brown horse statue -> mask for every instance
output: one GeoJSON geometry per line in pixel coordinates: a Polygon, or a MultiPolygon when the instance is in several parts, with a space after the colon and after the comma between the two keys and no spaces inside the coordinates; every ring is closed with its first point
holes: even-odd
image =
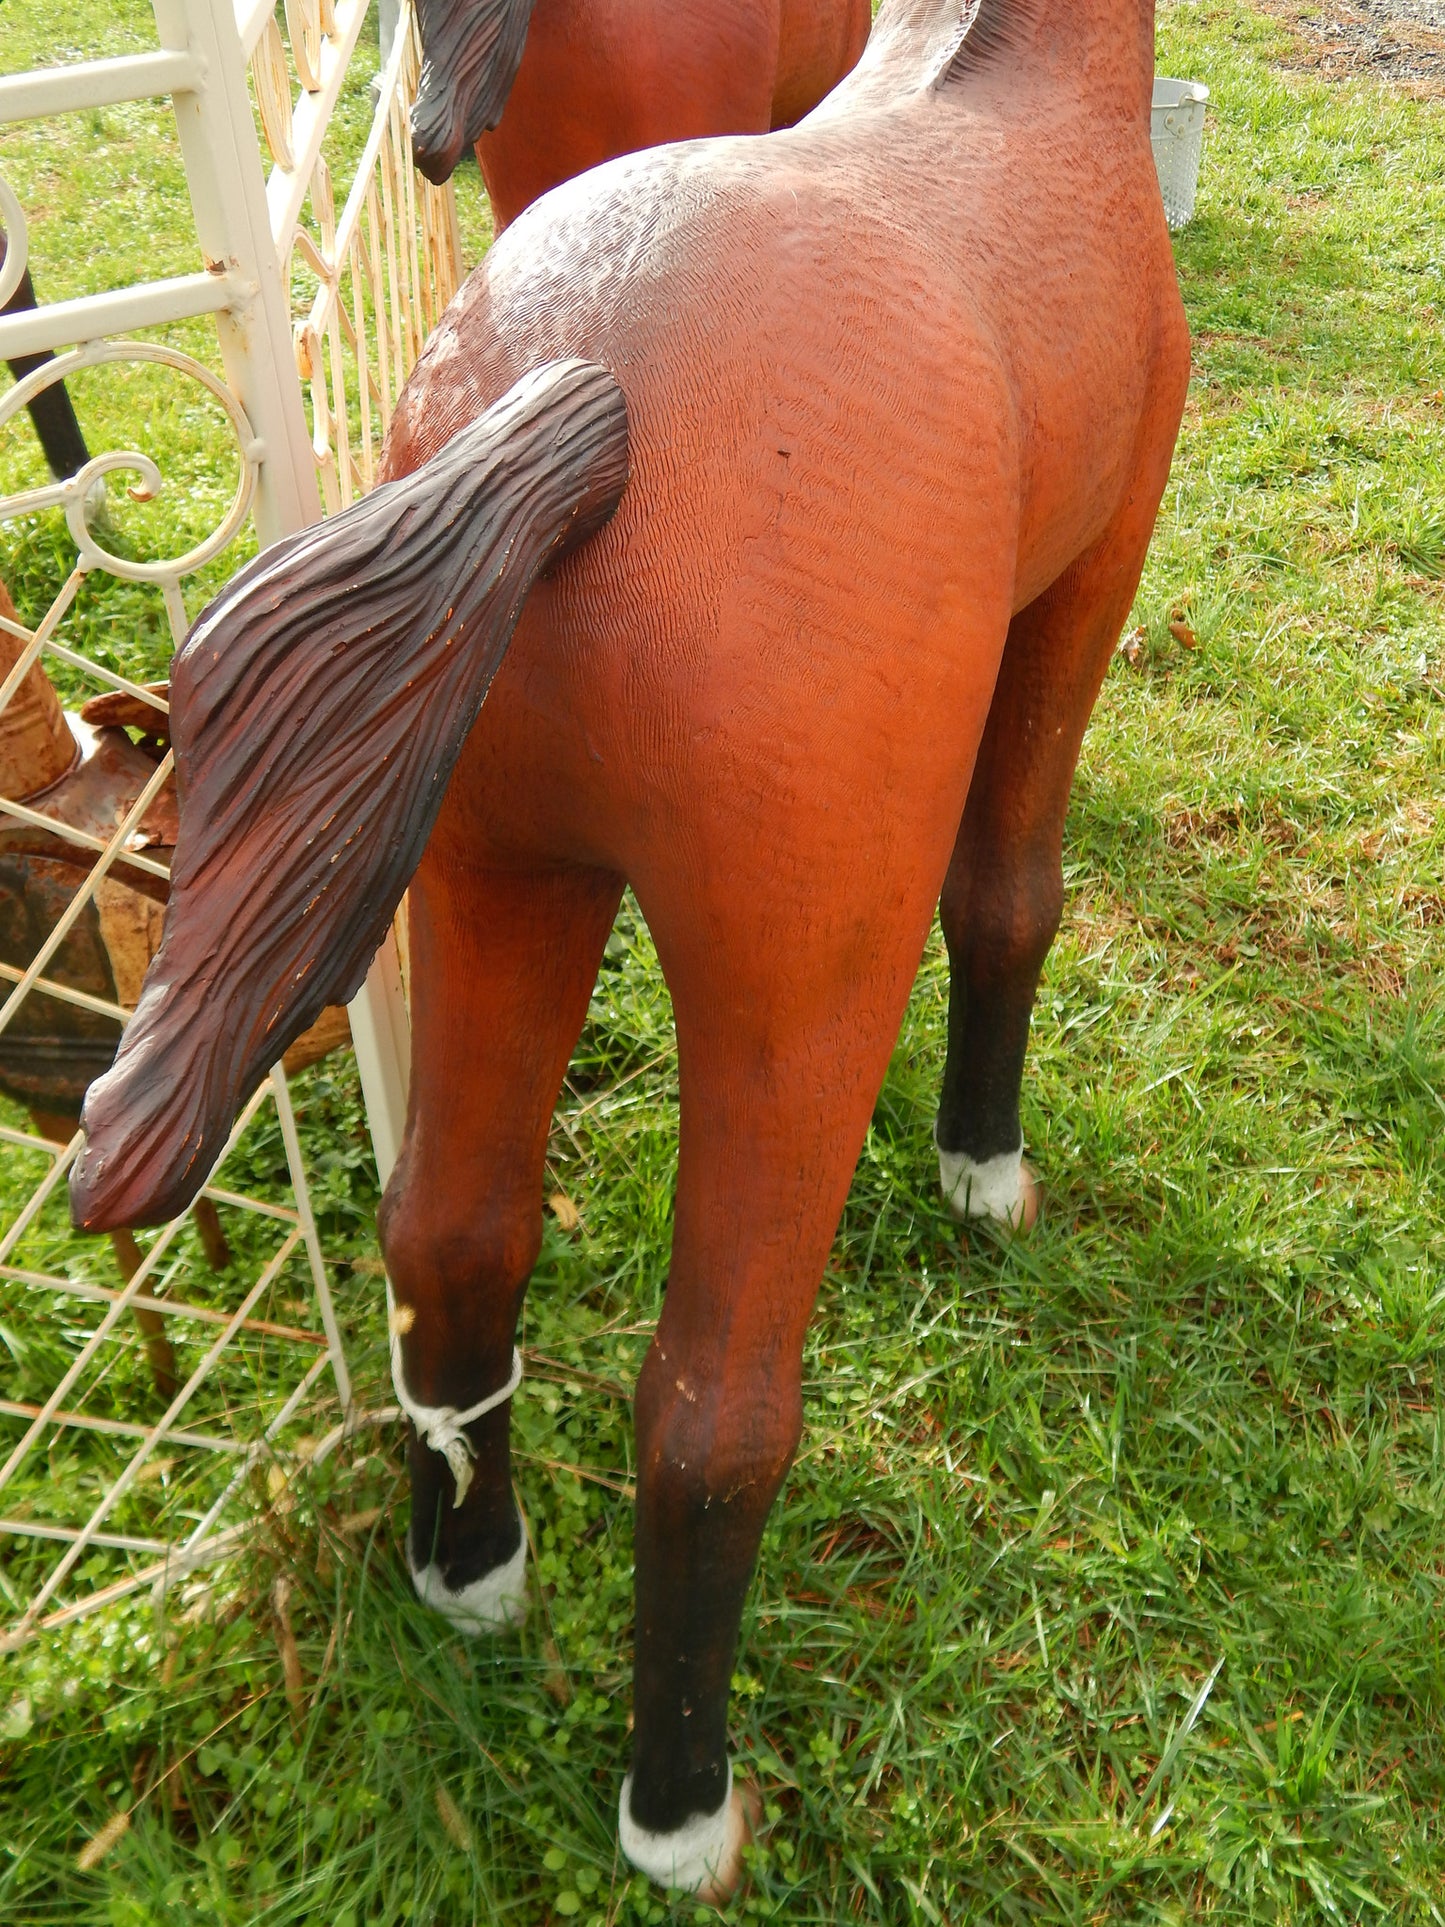
{"type": "Polygon", "coordinates": [[[871,0],[419,0],[424,66],[412,118],[414,155],[424,175],[439,184],[450,177],[466,145],[474,145],[499,232],[546,190],[608,159],[670,141],[733,133],[760,133],[791,125],[816,106],[856,63],[868,36],[871,0]]]}
{"type": "Polygon", "coordinates": [[[172,694],[183,812],[164,942],[113,1070],[90,1090],[72,1208],[89,1227],[163,1219],[196,1192],[260,1074],[328,1001],[350,996],[410,881],[414,1054],[407,1141],[382,1206],[398,1386],[415,1423],[409,1553],[421,1594],[466,1628],[500,1627],[522,1610],[524,1538],[511,1492],[508,1435],[517,1317],[540,1240],[544,1152],[553,1108],[625,883],[648,921],[676,1005],[682,1130],[669,1290],[637,1387],[635,1734],[619,1825],[627,1857],[660,1881],[716,1898],[739,1880],[748,1802],[732,1785],[725,1728],[735,1640],[764,1522],[800,1438],[803,1333],[939,897],[954,979],[937,1144],[954,1207],[1014,1218],[1025,1193],[1017,1096],[1036,979],[1060,917],[1064,811],[1083,731],[1139,578],[1183,409],[1190,351],[1149,144],[1153,0],[887,0],[857,70],[794,130],[670,146],[612,162],[557,190],[515,222],[456,298],[413,374],[390,435],[387,484],[343,514],[268,551],[221,593],[177,658],[172,694]]]}

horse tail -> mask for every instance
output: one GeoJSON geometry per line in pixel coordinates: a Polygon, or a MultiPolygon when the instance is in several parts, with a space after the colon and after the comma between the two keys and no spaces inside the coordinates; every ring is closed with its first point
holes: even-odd
{"type": "Polygon", "coordinates": [[[233,580],[201,618],[175,659],[169,704],[182,812],[164,934],[113,1067],[89,1090],[83,1119],[88,1141],[71,1176],[72,1215],[87,1230],[162,1221],[182,1211],[208,1177],[238,1111],[268,1069],[325,1008],[356,993],[424,849],[457,758],[538,574],[607,523],[628,479],[628,423],[622,391],[605,368],[572,359],[534,371],[420,469],[268,551],[233,580]]]}
{"type": "Polygon", "coordinates": [[[422,70],[411,114],[412,149],[417,166],[427,179],[440,186],[450,178],[465,148],[498,124],[520,65],[535,0],[420,0],[418,13],[422,44],[422,70]]]}

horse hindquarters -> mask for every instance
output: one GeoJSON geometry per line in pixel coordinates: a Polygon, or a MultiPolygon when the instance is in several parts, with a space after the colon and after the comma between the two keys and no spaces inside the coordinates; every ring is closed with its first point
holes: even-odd
{"type": "Polygon", "coordinates": [[[475,149],[499,233],[548,190],[610,160],[664,144],[726,134],[760,134],[769,131],[778,61],[778,0],[575,0],[538,0],[519,68],[499,122],[476,140],[475,149]]]}
{"type": "Polygon", "coordinates": [[[89,1089],[83,1121],[89,1142],[71,1172],[72,1214],[83,1229],[158,1222],[182,1209],[206,1180],[246,1097],[325,1005],[354,995],[416,865],[446,794],[446,783],[538,573],[608,521],[628,479],[627,406],[607,370],[573,360],[536,370],[413,473],[377,489],[350,509],[262,554],[202,615],[175,662],[170,711],[186,811],[175,851],[165,936],[111,1070],[89,1089]]]}

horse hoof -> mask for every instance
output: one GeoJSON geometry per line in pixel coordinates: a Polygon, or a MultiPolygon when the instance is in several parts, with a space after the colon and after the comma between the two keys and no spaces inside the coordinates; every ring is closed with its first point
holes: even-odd
{"type": "Polygon", "coordinates": [[[734,1897],[744,1881],[747,1871],[742,1852],[756,1837],[761,1828],[763,1813],[761,1798],[756,1788],[748,1781],[734,1786],[728,1805],[730,1831],[726,1851],[715,1872],[704,1886],[696,1890],[695,1898],[703,1904],[721,1907],[734,1897]]]}
{"type": "Polygon", "coordinates": [[[1041,1206],[1041,1187],[1034,1171],[1027,1161],[1021,1161],[1019,1196],[1015,1211],[1008,1221],[1009,1227],[1015,1233],[1026,1233],[1031,1230],[1038,1218],[1041,1206]]]}
{"type": "Polygon", "coordinates": [[[731,1783],[727,1799],[716,1813],[696,1816],[671,1833],[660,1833],[639,1827],[630,1814],[631,1774],[624,1781],[619,1816],[619,1840],[626,1859],[660,1887],[687,1894],[704,1904],[722,1907],[738,1890],[746,1874],[743,1849],[752,1841],[761,1823],[763,1806],[756,1790],[750,1783],[731,1783]]]}
{"type": "Polygon", "coordinates": [[[438,1612],[462,1633],[473,1636],[498,1633],[521,1624],[527,1616],[526,1572],[527,1541],[524,1533],[516,1552],[508,1561],[474,1581],[455,1589],[448,1585],[439,1566],[410,1567],[414,1585],[421,1601],[438,1612]]]}
{"type": "Polygon", "coordinates": [[[1041,1192],[1036,1175],[1020,1153],[1004,1153],[981,1163],[938,1146],[940,1182],[949,1212],[959,1223],[986,1217],[1014,1234],[1030,1230],[1039,1215],[1041,1192]]]}

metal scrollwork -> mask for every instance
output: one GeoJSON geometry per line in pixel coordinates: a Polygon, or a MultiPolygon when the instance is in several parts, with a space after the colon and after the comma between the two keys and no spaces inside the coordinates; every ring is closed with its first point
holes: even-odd
{"type": "Polygon", "coordinates": [[[5,249],[3,262],[0,262],[0,309],[4,308],[18,289],[28,263],[28,230],[23,208],[7,181],[0,175],[0,225],[4,231],[5,249]]]}
{"type": "Polygon", "coordinates": [[[320,0],[285,0],[285,9],[293,56],[298,76],[304,89],[309,93],[319,92],[321,85],[320,59],[323,24],[320,0]]]}
{"type": "Polygon", "coordinates": [[[293,113],[289,70],[279,29],[273,14],[266,22],[252,58],[251,68],[257,103],[268,148],[274,161],[285,171],[291,171],[295,164],[291,138],[293,113]]]}
{"type": "Polygon", "coordinates": [[[142,562],[118,555],[106,547],[88,520],[104,498],[99,484],[110,472],[127,471],[139,475],[141,484],[127,491],[135,502],[154,500],[165,484],[155,460],[137,451],[112,451],[96,456],[69,479],[0,499],[0,522],[55,507],[62,507],[83,569],[101,569],[128,580],[158,584],[173,590],[181,577],[201,568],[229,544],[245,522],[264,450],[239,402],[221,378],[192,356],[164,346],[125,340],[92,342],[52,360],[22,380],[0,399],[0,429],[46,388],[84,369],[115,363],[146,363],[167,367],[201,384],[222,408],[235,437],[241,464],[235,494],[218,526],[192,549],[173,557],[142,562]]]}

